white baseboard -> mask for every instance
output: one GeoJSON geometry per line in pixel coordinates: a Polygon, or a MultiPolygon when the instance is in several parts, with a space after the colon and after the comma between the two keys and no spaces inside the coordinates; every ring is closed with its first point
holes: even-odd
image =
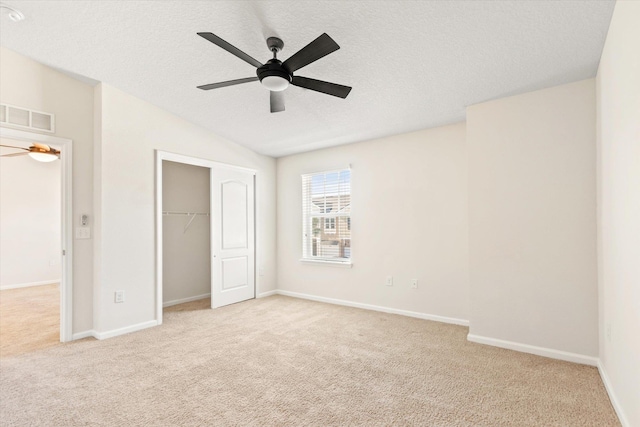
{"type": "Polygon", "coordinates": [[[471,342],[493,346],[521,352],[533,354],[545,357],[592,366],[596,366],[598,362],[598,358],[594,357],[552,349],[525,344],[509,341],[487,337],[470,334],[468,334],[467,339],[471,342]]]}
{"type": "Polygon", "coordinates": [[[261,293],[256,295],[256,298],[261,298],[268,297],[274,295],[275,295],[279,292],[276,290],[272,290],[270,291],[263,292],[261,293]]]}
{"type": "Polygon", "coordinates": [[[58,284],[60,283],[60,279],[54,279],[50,280],[34,282],[30,282],[17,284],[13,284],[0,286],[0,291],[12,289],[23,288],[37,286],[47,285],[54,284],[58,284]]]}
{"type": "Polygon", "coordinates": [[[373,305],[369,304],[355,302],[344,300],[322,297],[306,294],[282,290],[276,290],[275,293],[281,295],[304,299],[327,303],[376,311],[407,316],[427,320],[464,326],[469,326],[469,320],[453,318],[430,314],[416,312],[373,305]]]}
{"type": "Polygon", "coordinates": [[[100,332],[94,331],[94,337],[101,340],[142,330],[151,327],[159,325],[157,320],[153,320],[151,321],[143,322],[141,323],[125,327],[104,332],[100,332]]]}
{"type": "Polygon", "coordinates": [[[614,392],[612,385],[608,376],[600,360],[598,360],[597,367],[613,407],[623,427],[630,427],[631,425],[628,420],[614,392]]]}
{"type": "Polygon", "coordinates": [[[202,299],[208,298],[212,295],[209,293],[205,294],[195,296],[165,302],[163,302],[163,307],[167,307],[176,305],[189,302],[196,301],[202,299]]]}
{"type": "Polygon", "coordinates": [[[77,340],[89,337],[95,337],[95,331],[91,330],[87,330],[87,331],[80,332],[78,333],[74,333],[72,337],[72,340],[77,340]]]}

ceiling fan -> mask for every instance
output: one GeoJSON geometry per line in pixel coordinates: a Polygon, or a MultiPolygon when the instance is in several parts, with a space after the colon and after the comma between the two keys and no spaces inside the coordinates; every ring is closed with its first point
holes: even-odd
{"type": "Polygon", "coordinates": [[[339,49],[337,43],[325,33],[320,36],[283,62],[277,59],[277,53],[283,49],[284,45],[283,41],[276,37],[267,37],[267,45],[274,57],[263,64],[214,34],[209,32],[201,32],[197,34],[248,63],[257,68],[256,77],[244,78],[198,86],[199,89],[208,90],[245,83],[258,81],[270,91],[270,101],[271,113],[285,111],[283,92],[289,84],[342,98],[346,98],[352,88],[347,86],[295,75],[292,73],[339,49]]]}
{"type": "Polygon", "coordinates": [[[45,144],[34,143],[33,145],[28,148],[5,145],[0,144],[1,147],[13,148],[15,149],[24,150],[24,152],[20,152],[2,155],[1,157],[14,157],[19,156],[28,155],[34,159],[41,162],[49,162],[54,161],[60,158],[60,150],[57,150],[45,144]]]}

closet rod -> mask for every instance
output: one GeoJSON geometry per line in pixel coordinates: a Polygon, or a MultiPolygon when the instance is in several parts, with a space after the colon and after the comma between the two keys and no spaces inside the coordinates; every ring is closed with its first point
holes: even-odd
{"type": "Polygon", "coordinates": [[[192,217],[190,219],[184,228],[183,233],[184,235],[194,220],[198,215],[208,216],[210,215],[209,213],[201,212],[183,212],[167,211],[163,211],[163,215],[191,216],[189,217],[192,217]]]}
{"type": "Polygon", "coordinates": [[[189,216],[194,215],[207,215],[205,216],[211,215],[207,212],[183,212],[167,211],[163,211],[163,215],[185,215],[189,216]]]}

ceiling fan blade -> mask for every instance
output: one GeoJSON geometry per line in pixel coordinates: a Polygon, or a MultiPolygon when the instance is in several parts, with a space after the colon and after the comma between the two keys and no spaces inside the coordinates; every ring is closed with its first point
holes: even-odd
{"type": "Polygon", "coordinates": [[[284,62],[283,66],[291,72],[293,72],[339,49],[339,45],[329,36],[325,32],[323,34],[297,52],[284,62]]]}
{"type": "Polygon", "coordinates": [[[282,112],[280,111],[285,111],[284,98],[284,93],[282,92],[270,91],[270,109],[271,113],[282,112]]]}
{"type": "MultiPolygon", "coordinates": [[[[13,157],[27,155],[30,153],[28,152],[18,152],[20,153],[16,153],[8,154],[0,156],[1,157],[13,157]]],[[[16,148],[18,148],[17,146],[16,148]]]]}
{"type": "Polygon", "coordinates": [[[259,80],[257,76],[255,77],[245,78],[232,80],[223,82],[215,83],[199,86],[196,87],[203,90],[209,90],[229,86],[246,83],[255,81],[259,80]]]}
{"type": "MultiPolygon", "coordinates": [[[[28,152],[29,152],[29,150],[28,148],[13,146],[8,145],[0,144],[0,148],[1,147],[11,148],[24,150],[28,152]]],[[[27,154],[26,152],[25,154],[27,154]]]]}
{"type": "Polygon", "coordinates": [[[212,33],[208,32],[199,32],[197,34],[220,47],[229,52],[248,63],[256,67],[260,67],[264,65],[255,59],[219,37],[212,33]]]}
{"type": "Polygon", "coordinates": [[[352,88],[350,87],[319,80],[298,76],[294,76],[292,80],[293,85],[331,95],[342,98],[346,98],[350,92],[352,88]]]}

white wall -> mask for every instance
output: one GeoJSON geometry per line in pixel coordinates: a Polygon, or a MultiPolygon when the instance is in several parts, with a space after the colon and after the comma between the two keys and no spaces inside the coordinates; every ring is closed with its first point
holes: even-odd
{"type": "MultiPolygon", "coordinates": [[[[199,215],[194,218],[183,215],[164,215],[163,220],[163,303],[176,303],[183,300],[209,294],[211,290],[211,267],[210,216],[199,215]],[[185,233],[185,227],[188,223],[188,228],[185,233]]],[[[202,167],[168,161],[163,161],[162,171],[163,177],[163,211],[209,213],[210,209],[210,169],[202,167]]]]}
{"type": "MultiPolygon", "coordinates": [[[[93,177],[93,87],[0,46],[0,102],[55,114],[56,124],[55,136],[73,139],[73,217],[75,226],[81,214],[88,214],[91,220],[93,212],[92,183],[93,177]]],[[[92,304],[93,246],[91,240],[75,240],[73,250],[73,333],[92,329],[92,304]]]]}
{"type": "Polygon", "coordinates": [[[612,18],[597,77],[598,121],[598,202],[600,334],[600,359],[603,372],[609,383],[609,392],[620,417],[627,426],[640,426],[640,52],[640,2],[617,1],[612,18]]]}
{"type": "MultiPolygon", "coordinates": [[[[59,283],[61,275],[61,231],[61,166],[59,161],[47,163],[38,162],[26,155],[17,157],[0,157],[0,289],[8,286],[33,283],[59,283]]],[[[2,145],[24,146],[24,143],[7,139],[0,139],[2,145]]]]}
{"type": "Polygon", "coordinates": [[[100,333],[134,325],[147,324],[155,319],[155,248],[154,207],[155,199],[154,150],[160,150],[257,169],[256,199],[257,267],[264,269],[264,276],[257,277],[257,293],[276,289],[275,254],[276,242],[275,223],[275,159],[255,153],[152,105],[105,84],[101,84],[96,87],[97,110],[101,111],[96,140],[96,173],[100,174],[95,190],[97,223],[101,229],[95,233],[96,252],[100,254],[94,286],[96,290],[94,328],[100,333]],[[115,290],[125,290],[125,303],[114,304],[115,290]]]}
{"type": "Polygon", "coordinates": [[[467,138],[469,158],[469,226],[471,306],[470,335],[502,340],[592,357],[598,356],[597,319],[595,133],[595,81],[591,79],[471,106],[467,111],[467,138]]]}
{"type": "Polygon", "coordinates": [[[468,297],[467,192],[465,125],[461,123],[448,126],[285,157],[278,159],[278,289],[320,297],[330,298],[464,320],[468,319],[469,311],[468,297]],[[352,269],[302,263],[302,204],[301,174],[343,168],[352,166],[352,269]],[[414,278],[419,279],[419,289],[411,289],[409,281],[414,278]],[[394,287],[385,286],[385,279],[390,274],[394,279],[394,287]]]}

